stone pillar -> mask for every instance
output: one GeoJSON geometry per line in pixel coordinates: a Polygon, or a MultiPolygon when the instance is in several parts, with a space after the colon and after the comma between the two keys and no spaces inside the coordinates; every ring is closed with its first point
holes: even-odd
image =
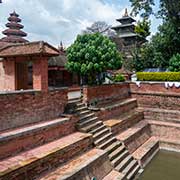
{"type": "Polygon", "coordinates": [[[40,57],[40,58],[33,61],[33,89],[36,90],[40,90],[46,92],[48,91],[48,58],[46,57],[40,57]]]}
{"type": "Polygon", "coordinates": [[[0,60],[0,91],[3,91],[4,89],[4,80],[5,82],[4,77],[5,73],[4,75],[5,71],[4,73],[4,66],[3,68],[4,64],[3,66],[3,61],[0,60]]]}
{"type": "Polygon", "coordinates": [[[4,90],[12,90],[10,91],[16,90],[16,74],[15,65],[15,61],[13,60],[5,60],[3,61],[4,71],[4,90]]]}

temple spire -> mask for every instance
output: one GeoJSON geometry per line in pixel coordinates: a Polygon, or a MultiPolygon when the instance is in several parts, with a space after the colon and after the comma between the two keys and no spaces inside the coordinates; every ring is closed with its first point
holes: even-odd
{"type": "Polygon", "coordinates": [[[125,12],[125,13],[123,17],[128,17],[129,15],[128,16],[128,11],[126,7],[125,12]]]}
{"type": "Polygon", "coordinates": [[[63,45],[63,42],[61,41],[59,46],[58,47],[60,53],[64,53],[65,51],[65,49],[63,45]]]}
{"type": "Polygon", "coordinates": [[[27,35],[27,34],[21,30],[24,26],[20,24],[21,20],[19,17],[19,16],[14,10],[11,14],[10,12],[10,17],[8,19],[9,22],[6,25],[7,29],[2,32],[2,33],[7,36],[3,38],[0,41],[11,43],[20,43],[27,42],[27,40],[22,37],[24,37],[28,36],[27,35]]]}

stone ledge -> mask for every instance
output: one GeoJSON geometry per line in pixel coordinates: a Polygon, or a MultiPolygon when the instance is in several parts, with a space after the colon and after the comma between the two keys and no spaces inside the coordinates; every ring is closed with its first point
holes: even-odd
{"type": "Polygon", "coordinates": [[[103,177],[112,170],[112,168],[109,161],[108,162],[108,157],[106,152],[98,149],[93,149],[88,152],[74,159],[68,163],[52,172],[39,179],[40,180],[46,180],[59,179],[63,180],[72,179],[86,179],[86,178],[90,179],[93,177],[97,178],[98,179],[102,179],[102,177],[103,177]],[[100,164],[101,162],[101,166],[100,164]]]}
{"type": "Polygon", "coordinates": [[[10,130],[3,132],[0,133],[0,143],[4,143],[5,141],[9,141],[10,139],[20,137],[21,135],[21,137],[29,134],[30,133],[34,133],[39,131],[48,129],[53,127],[54,126],[55,126],[66,123],[68,120],[69,122],[69,118],[59,118],[54,120],[43,122],[39,122],[41,123],[34,124],[20,128],[12,130],[10,130]]]}
{"type": "Polygon", "coordinates": [[[121,107],[125,105],[126,105],[136,102],[136,99],[135,98],[131,98],[129,99],[121,100],[121,101],[113,103],[113,104],[108,105],[108,103],[105,107],[101,107],[100,109],[101,111],[115,109],[113,108],[121,107]]]}
{"type": "Polygon", "coordinates": [[[41,93],[41,91],[37,90],[19,90],[15,91],[0,91],[0,96],[7,95],[13,95],[24,94],[28,94],[35,95],[37,93],[41,93]]]}
{"type": "Polygon", "coordinates": [[[26,179],[29,175],[33,178],[37,177],[36,176],[44,171],[51,166],[51,168],[55,167],[58,164],[62,163],[66,161],[76,155],[85,151],[91,146],[92,146],[92,135],[88,134],[80,133],[74,133],[72,134],[64,137],[54,141],[38,147],[24,152],[12,157],[0,161],[0,178],[11,179],[12,175],[16,175],[17,179],[21,176],[21,179],[26,179]],[[38,172],[34,171],[38,168],[38,172]],[[43,166],[47,166],[46,168],[43,166]]]}
{"type": "Polygon", "coordinates": [[[117,171],[113,170],[109,173],[109,174],[102,179],[103,180],[121,180],[125,178],[125,175],[117,171]]]}
{"type": "Polygon", "coordinates": [[[180,140],[178,139],[171,139],[165,138],[161,138],[159,139],[160,143],[160,149],[171,151],[178,152],[180,152],[180,140]]]}
{"type": "Polygon", "coordinates": [[[145,167],[147,164],[154,156],[158,151],[159,146],[159,142],[158,138],[154,137],[149,138],[142,146],[141,146],[133,153],[133,157],[139,161],[142,167],[145,167]]]}
{"type": "Polygon", "coordinates": [[[131,91],[131,94],[143,95],[158,96],[163,96],[168,97],[166,96],[175,97],[180,97],[180,94],[178,93],[169,93],[161,92],[163,93],[157,92],[159,93],[151,91],[147,92],[143,92],[131,91]]]}

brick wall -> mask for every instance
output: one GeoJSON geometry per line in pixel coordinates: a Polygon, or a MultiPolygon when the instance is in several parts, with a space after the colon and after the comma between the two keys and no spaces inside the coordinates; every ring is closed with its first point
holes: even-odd
{"type": "Polygon", "coordinates": [[[98,102],[98,104],[101,103],[106,103],[118,100],[129,97],[129,93],[130,89],[129,88],[129,84],[127,83],[120,83],[116,84],[110,84],[98,86],[87,86],[83,87],[83,101],[88,104],[93,102],[94,101],[98,102]]]}
{"type": "Polygon", "coordinates": [[[173,87],[171,88],[165,88],[165,84],[163,83],[152,83],[144,82],[140,84],[140,87],[139,87],[134,83],[130,83],[130,85],[131,93],[132,97],[137,98],[138,104],[140,107],[149,108],[158,108],[172,110],[180,110],[180,88],[173,87]]]}
{"type": "Polygon", "coordinates": [[[13,128],[32,123],[51,119],[56,118],[61,114],[64,112],[64,108],[67,102],[67,92],[68,92],[67,88],[61,88],[59,89],[50,91],[45,93],[38,91],[18,91],[6,93],[1,93],[0,96],[0,130],[4,130],[6,129],[13,128]]]}

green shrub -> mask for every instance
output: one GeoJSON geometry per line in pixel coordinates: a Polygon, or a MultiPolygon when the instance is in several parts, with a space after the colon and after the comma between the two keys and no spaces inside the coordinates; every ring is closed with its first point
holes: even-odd
{"type": "Polygon", "coordinates": [[[114,82],[124,82],[125,80],[124,76],[122,74],[118,74],[114,76],[113,79],[114,82]]]}
{"type": "Polygon", "coordinates": [[[140,81],[180,81],[180,72],[137,72],[137,79],[140,81]]]}
{"type": "Polygon", "coordinates": [[[180,55],[178,52],[177,54],[173,56],[170,60],[169,66],[169,70],[175,72],[180,72],[180,55]]]}

